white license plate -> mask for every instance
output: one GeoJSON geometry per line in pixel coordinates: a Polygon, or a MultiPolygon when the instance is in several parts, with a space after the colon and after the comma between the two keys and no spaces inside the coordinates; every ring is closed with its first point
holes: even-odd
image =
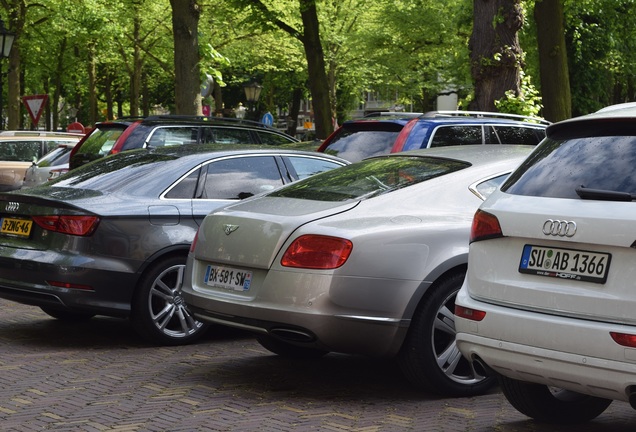
{"type": "Polygon", "coordinates": [[[584,281],[602,284],[606,282],[612,254],[569,249],[544,247],[533,245],[524,245],[519,270],[522,273],[579,281],[584,281]]]}
{"type": "Polygon", "coordinates": [[[214,266],[208,265],[206,271],[204,281],[206,285],[237,291],[245,291],[249,290],[252,278],[252,272],[228,267],[214,266]]]}

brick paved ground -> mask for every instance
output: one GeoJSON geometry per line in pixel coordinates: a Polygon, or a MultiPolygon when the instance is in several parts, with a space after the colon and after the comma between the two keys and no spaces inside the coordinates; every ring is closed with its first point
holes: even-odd
{"type": "Polygon", "coordinates": [[[536,424],[511,408],[498,391],[475,398],[448,399],[420,393],[410,388],[391,362],[331,354],[322,359],[308,362],[291,361],[271,355],[246,334],[218,327],[200,344],[183,347],[150,347],[134,335],[125,321],[100,317],[76,326],[61,323],[48,317],[38,309],[0,300],[0,431],[111,431],[126,432],[149,431],[347,431],[373,432],[396,431],[490,431],[507,432],[558,431],[623,432],[636,430],[636,413],[626,404],[616,402],[597,420],[582,427],[550,428],[536,424]]]}

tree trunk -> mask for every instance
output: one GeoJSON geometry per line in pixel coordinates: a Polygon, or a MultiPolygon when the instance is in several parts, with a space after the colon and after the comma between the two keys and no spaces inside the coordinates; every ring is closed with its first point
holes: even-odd
{"type": "Polygon", "coordinates": [[[319,23],[317,13],[315,0],[299,0],[304,29],[304,33],[301,39],[305,50],[308,66],[309,86],[312,98],[312,102],[314,113],[315,130],[317,139],[325,139],[333,130],[333,125],[331,117],[331,108],[329,98],[329,86],[326,73],[324,55],[319,34],[319,23]]]}
{"type": "Polygon", "coordinates": [[[550,121],[555,122],[572,117],[570,84],[564,25],[564,17],[562,0],[537,0],[535,4],[534,17],[537,28],[538,50],[539,56],[541,92],[543,106],[543,117],[550,121]]]}
{"type": "Polygon", "coordinates": [[[494,112],[496,110],[494,102],[505,97],[505,92],[511,90],[518,96],[520,92],[520,71],[522,67],[522,52],[518,39],[518,31],[522,28],[523,20],[521,0],[474,0],[474,20],[473,31],[469,43],[471,66],[471,73],[474,85],[474,98],[469,107],[474,110],[494,112]]]}
{"type": "Polygon", "coordinates": [[[301,102],[303,94],[303,89],[298,88],[293,91],[292,96],[292,101],[289,113],[287,120],[287,133],[292,136],[296,136],[298,124],[298,118],[300,111],[301,102]]]}
{"type": "Polygon", "coordinates": [[[140,44],[140,36],[141,20],[139,7],[137,9],[134,17],[133,32],[133,67],[131,72],[132,74],[130,84],[130,115],[135,117],[139,116],[139,112],[141,88],[141,74],[142,64],[140,44]]]}
{"type": "MultiPolygon", "coordinates": [[[[61,42],[58,54],[58,62],[56,67],[55,82],[55,89],[53,94],[52,103],[53,110],[52,129],[53,131],[57,131],[60,125],[60,113],[58,109],[60,105],[62,82],[62,76],[64,72],[64,65],[63,58],[66,51],[67,41],[67,37],[64,37],[61,42]]],[[[67,122],[64,123],[67,125],[67,122]]]]}
{"type": "Polygon", "coordinates": [[[202,109],[200,89],[201,81],[199,70],[198,25],[200,14],[200,8],[196,0],[170,0],[172,11],[172,20],[174,40],[175,86],[175,108],[176,114],[187,115],[202,115],[202,109]]]}
{"type": "Polygon", "coordinates": [[[96,71],[95,44],[91,42],[88,46],[88,62],[87,66],[89,83],[89,122],[92,126],[98,121],[97,94],[97,75],[96,71]]]}

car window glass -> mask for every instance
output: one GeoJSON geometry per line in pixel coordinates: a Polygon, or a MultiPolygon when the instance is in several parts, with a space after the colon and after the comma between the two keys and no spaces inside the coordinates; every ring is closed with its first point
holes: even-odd
{"type": "Polygon", "coordinates": [[[81,146],[79,152],[83,154],[94,155],[106,155],[111,150],[115,143],[122,133],[124,129],[122,128],[106,128],[104,129],[97,129],[88,136],[81,146]]]}
{"type": "Polygon", "coordinates": [[[430,147],[438,147],[458,145],[478,145],[483,143],[482,136],[482,127],[479,125],[474,125],[470,126],[439,126],[433,133],[430,147]]]}
{"type": "Polygon", "coordinates": [[[46,154],[38,160],[36,164],[40,167],[54,166],[63,163],[67,163],[71,151],[71,147],[65,146],[58,146],[46,154]],[[66,161],[62,161],[63,158],[66,161]]]}
{"type": "Polygon", "coordinates": [[[176,199],[190,199],[194,198],[196,188],[199,177],[200,169],[197,169],[184,178],[178,182],[165,194],[165,198],[176,199]]]}
{"type": "Polygon", "coordinates": [[[335,162],[317,158],[303,157],[292,156],[285,158],[285,161],[291,163],[299,179],[303,179],[312,175],[342,166],[342,165],[335,162]]]}
{"type": "Polygon", "coordinates": [[[198,127],[161,127],[154,130],[148,140],[147,145],[149,147],[159,147],[179,145],[189,144],[193,144],[197,143],[198,135],[198,127]]]}
{"type": "Polygon", "coordinates": [[[492,128],[499,141],[493,141],[493,143],[510,144],[537,145],[545,135],[538,129],[526,127],[510,126],[501,126],[495,125],[492,128]]]}
{"type": "Polygon", "coordinates": [[[229,144],[249,144],[253,143],[249,130],[242,129],[228,128],[222,127],[224,128],[212,128],[212,138],[214,143],[229,144]]]}
{"type": "Polygon", "coordinates": [[[606,136],[577,138],[562,141],[550,139],[544,140],[510,177],[502,187],[503,191],[511,194],[546,197],[580,199],[575,190],[582,186],[587,188],[636,194],[636,175],[632,174],[636,165],[636,136],[606,136]]]}
{"type": "Polygon", "coordinates": [[[275,133],[266,131],[258,131],[256,132],[259,137],[261,143],[267,145],[279,145],[288,143],[293,142],[283,136],[275,133]]]}
{"type": "Polygon", "coordinates": [[[278,166],[273,156],[255,156],[251,157],[231,158],[211,162],[207,166],[207,174],[204,187],[200,199],[243,199],[280,186],[283,184],[278,166]]]}
{"type": "Polygon", "coordinates": [[[502,184],[504,180],[508,177],[509,173],[508,173],[480,182],[470,188],[474,189],[477,195],[483,199],[485,199],[490,195],[502,184]]]}
{"type": "Polygon", "coordinates": [[[293,183],[278,191],[272,192],[270,196],[326,201],[345,201],[353,199],[367,198],[386,193],[469,167],[468,163],[450,159],[423,157],[401,156],[369,159],[358,163],[321,173],[293,183]]]}
{"type": "Polygon", "coordinates": [[[389,153],[400,131],[392,131],[374,130],[370,131],[356,130],[343,130],[324,150],[325,153],[338,156],[352,162],[357,162],[367,157],[372,156],[389,153]]]}
{"type": "Polygon", "coordinates": [[[38,141],[0,141],[0,160],[5,161],[14,161],[31,162],[35,159],[39,159],[42,155],[42,144],[38,141]]]}

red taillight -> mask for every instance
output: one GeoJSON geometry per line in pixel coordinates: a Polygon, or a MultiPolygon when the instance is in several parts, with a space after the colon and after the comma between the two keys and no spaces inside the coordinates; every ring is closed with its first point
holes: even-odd
{"type": "Polygon", "coordinates": [[[87,236],[93,233],[99,222],[99,218],[94,216],[56,215],[58,216],[32,216],[33,220],[37,225],[46,230],[67,234],[81,236],[87,236]]]}
{"type": "Polygon", "coordinates": [[[497,218],[491,214],[478,209],[473,218],[470,236],[470,243],[483,240],[503,237],[503,234],[497,218]]]}
{"type": "Polygon", "coordinates": [[[398,135],[390,153],[394,153],[403,151],[404,146],[411,131],[416,124],[419,119],[412,119],[405,125],[398,135]]]}
{"type": "Polygon", "coordinates": [[[91,291],[95,290],[91,286],[87,285],[77,284],[67,282],[55,281],[47,281],[47,283],[58,288],[75,289],[90,291],[91,291]]]}
{"type": "Polygon", "coordinates": [[[199,232],[197,229],[197,233],[196,231],[195,236],[191,244],[189,251],[190,253],[194,252],[198,238],[198,234],[199,232]]]}
{"type": "Polygon", "coordinates": [[[609,332],[612,338],[618,345],[634,348],[636,347],[636,335],[621,333],[613,332],[609,332]]]}
{"type": "Polygon", "coordinates": [[[281,260],[281,265],[288,267],[319,269],[334,269],[343,265],[347,260],[352,250],[353,246],[351,241],[341,238],[318,235],[303,235],[295,240],[287,249],[281,260]]]}
{"type": "Polygon", "coordinates": [[[465,307],[456,305],[454,312],[456,316],[470,320],[475,321],[481,321],[486,317],[486,312],[465,307]]]}

